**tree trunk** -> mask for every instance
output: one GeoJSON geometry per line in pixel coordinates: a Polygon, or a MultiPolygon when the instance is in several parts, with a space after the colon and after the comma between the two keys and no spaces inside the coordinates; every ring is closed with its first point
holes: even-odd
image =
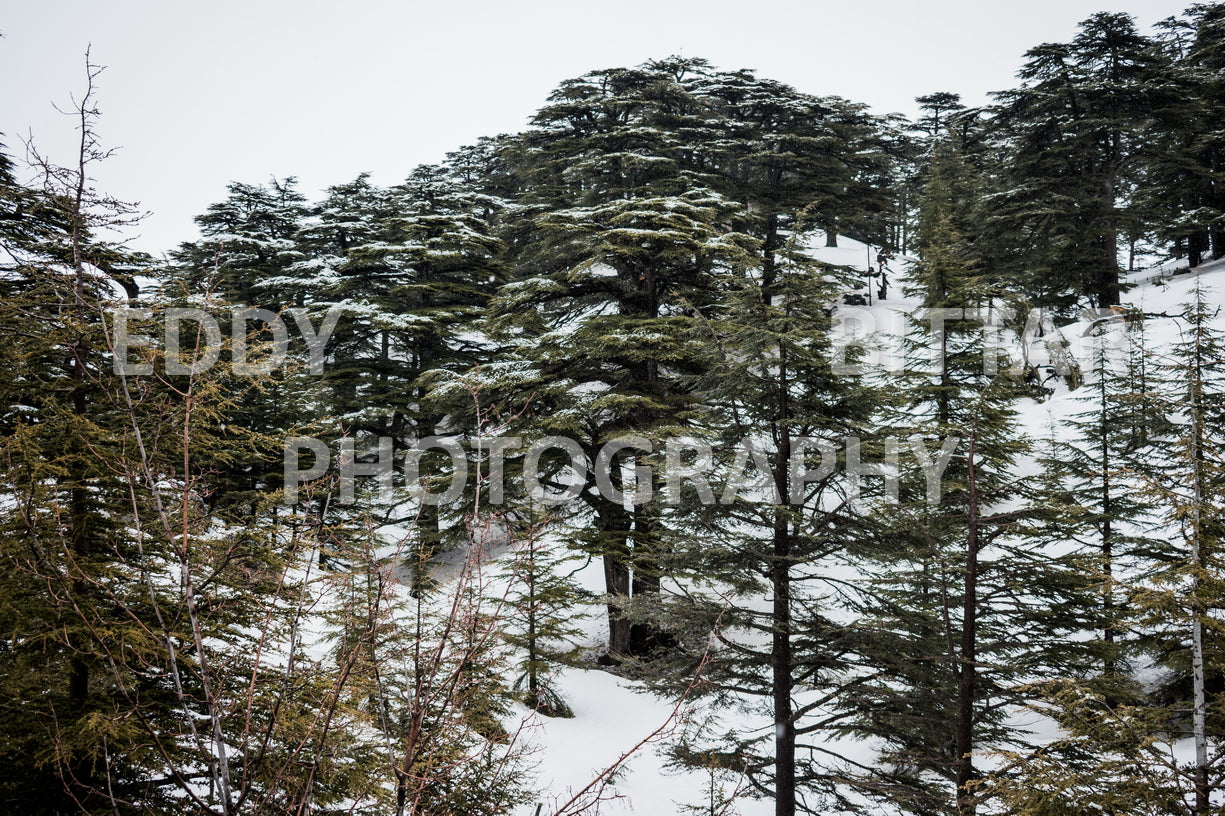
{"type": "MultiPolygon", "coordinates": [[[[771,565],[772,613],[773,628],[771,654],[773,716],[775,729],[775,816],[794,816],[796,810],[795,723],[792,709],[793,667],[791,636],[790,537],[789,520],[784,510],[780,508],[775,511],[773,535],[773,560],[771,565]]],[[[789,389],[786,347],[780,344],[779,357],[778,451],[773,476],[780,503],[789,501],[788,466],[792,454],[789,423],[789,389]]]]}
{"type": "MultiPolygon", "coordinates": [[[[93,552],[94,522],[91,518],[88,477],[90,453],[87,441],[75,438],[75,433],[83,433],[82,424],[90,412],[90,401],[86,390],[90,379],[88,365],[93,353],[85,333],[91,312],[86,297],[86,274],[83,250],[85,212],[83,206],[86,181],[85,166],[88,140],[91,136],[84,101],[79,109],[81,120],[81,142],[76,180],[75,200],[71,214],[71,240],[74,275],[73,295],[79,334],[72,346],[73,413],[78,420],[69,444],[75,459],[69,469],[74,482],[70,490],[70,531],[73,562],[71,571],[76,576],[80,576],[91,570],[86,562],[93,552]]],[[[90,667],[85,658],[93,651],[87,635],[82,632],[80,636],[69,634],[66,641],[74,653],[70,661],[68,682],[69,700],[74,709],[70,715],[84,720],[89,700],[90,667]]],[[[90,801],[94,790],[95,762],[87,755],[73,757],[69,763],[71,779],[65,780],[70,796],[81,806],[90,801]]],[[[86,609],[89,586],[84,577],[74,577],[71,590],[75,603],[86,609]]]]}
{"type": "Polygon", "coordinates": [[[977,578],[979,537],[978,498],[975,465],[975,440],[972,434],[968,441],[967,464],[967,482],[969,494],[967,511],[968,519],[965,583],[963,610],[956,736],[956,785],[957,811],[960,816],[975,816],[976,804],[971,787],[977,777],[972,758],[974,747],[974,706],[977,680],[976,651],[977,578]]]}
{"type": "Polygon", "coordinates": [[[762,290],[768,305],[776,274],[776,251],[778,243],[778,215],[772,212],[767,218],[765,233],[763,244],[762,290]]]}
{"type": "Polygon", "coordinates": [[[631,630],[630,621],[624,616],[621,604],[630,596],[630,579],[628,566],[622,558],[610,553],[605,553],[603,560],[606,588],[608,596],[607,606],[609,633],[609,643],[605,663],[616,662],[631,653],[631,630]]]}
{"type": "Polygon", "coordinates": [[[1113,675],[1117,668],[1114,650],[1117,629],[1114,624],[1113,581],[1113,528],[1112,521],[1113,505],[1110,451],[1106,410],[1107,389],[1104,377],[1099,375],[1099,393],[1100,407],[1099,438],[1101,461],[1101,491],[1100,495],[1102,506],[1101,545],[1103,564],[1103,601],[1105,620],[1103,638],[1107,651],[1104,668],[1107,675],[1113,675]]]}
{"type": "MultiPolygon", "coordinates": [[[[646,604],[658,599],[661,591],[661,566],[655,529],[656,525],[647,508],[637,508],[634,523],[635,527],[631,597],[646,604]]],[[[637,657],[646,657],[659,650],[669,648],[676,643],[670,634],[652,621],[652,620],[631,625],[630,634],[630,653],[637,657]]]]}
{"type": "Polygon", "coordinates": [[[775,816],[794,816],[796,809],[795,727],[791,703],[793,679],[792,655],[790,637],[791,622],[790,607],[789,533],[785,516],[779,510],[774,533],[774,560],[771,571],[773,598],[772,614],[774,626],[771,657],[772,679],[772,693],[775,728],[775,816]]]}
{"type": "Polygon", "coordinates": [[[1105,213],[1101,223],[1100,246],[1101,255],[1095,274],[1094,293],[1099,309],[1120,304],[1120,286],[1118,256],[1118,237],[1115,201],[1115,186],[1113,177],[1108,176],[1103,182],[1101,204],[1105,213]]]}
{"type": "Polygon", "coordinates": [[[1206,233],[1202,230],[1197,230],[1190,235],[1188,239],[1188,249],[1189,267],[1194,268],[1200,266],[1203,260],[1203,256],[1206,246],[1206,233]]]}
{"type": "MultiPolygon", "coordinates": [[[[631,594],[629,554],[630,518],[624,508],[600,497],[596,506],[596,524],[599,532],[606,587],[609,634],[609,643],[607,653],[600,662],[607,665],[616,663],[631,653],[631,626],[623,608],[631,594]]],[[[619,467],[612,466],[610,476],[620,489],[619,467]]]]}
{"type": "Polygon", "coordinates": [[[1191,602],[1193,711],[1192,724],[1195,753],[1195,815],[1200,816],[1210,813],[1208,740],[1206,730],[1205,654],[1203,639],[1203,618],[1208,612],[1202,596],[1202,576],[1205,566],[1203,547],[1203,526],[1202,510],[1206,487],[1206,478],[1202,464],[1204,442],[1202,420],[1203,377],[1201,351],[1197,335],[1189,388],[1190,452],[1192,471],[1191,542],[1191,557],[1194,573],[1191,602]]]}
{"type": "MultiPolygon", "coordinates": [[[[1220,150],[1213,150],[1209,162],[1212,174],[1208,183],[1207,201],[1209,207],[1218,211],[1225,207],[1225,187],[1220,182],[1212,180],[1218,178],[1221,170],[1220,150]]],[[[1225,257],[1225,225],[1215,223],[1209,226],[1209,241],[1211,256],[1213,260],[1225,257]]]]}
{"type": "Polygon", "coordinates": [[[537,604],[538,600],[536,585],[536,550],[534,542],[529,542],[527,557],[528,563],[527,576],[527,596],[529,600],[527,606],[527,631],[526,636],[528,656],[528,693],[529,705],[535,707],[540,705],[538,673],[539,659],[537,637],[537,604]]]}
{"type": "Polygon", "coordinates": [[[1209,229],[1209,241],[1211,249],[1211,258],[1214,260],[1225,257],[1225,227],[1213,224],[1209,229]]]}

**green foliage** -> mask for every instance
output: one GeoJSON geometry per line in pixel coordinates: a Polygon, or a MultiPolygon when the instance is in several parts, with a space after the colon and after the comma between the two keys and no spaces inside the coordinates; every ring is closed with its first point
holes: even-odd
{"type": "Polygon", "coordinates": [[[1118,257],[1118,236],[1128,230],[1137,214],[1129,207],[1150,138],[1145,126],[1157,101],[1163,94],[1163,60],[1127,14],[1101,12],[1084,21],[1072,43],[1046,43],[1030,50],[1020,74],[1022,87],[997,94],[996,126],[1003,129],[1008,157],[1004,163],[990,227],[992,239],[1008,247],[1009,277],[1025,283],[1039,305],[1065,309],[1085,300],[1099,307],[1119,304],[1121,291],[1118,257]]]}
{"type": "MultiPolygon", "coordinates": [[[[1165,241],[1193,263],[1225,253],[1220,134],[1222,11],[1198,4],[1149,39],[1122,13],[1094,14],[1070,42],[1031,49],[1017,87],[988,109],[966,110],[951,91],[922,96],[919,122],[874,117],[863,106],[679,56],[562,81],[524,133],[482,140],[384,190],[364,174],[309,203],[291,178],[230,186],[168,269],[100,238],[130,211],[94,191],[82,170],[100,159],[88,103],[79,110],[87,138],[76,170],[41,164],[46,190],[19,184],[14,163],[0,153],[0,799],[20,812],[501,814],[531,798],[514,708],[570,716],[551,676],[580,660],[579,610],[590,601],[572,578],[583,557],[604,559],[609,661],[663,694],[764,717],[769,729],[689,728],[670,752],[675,764],[708,773],[706,812],[724,812],[749,788],[785,814],[859,808],[846,792],[904,812],[1128,813],[1206,812],[1221,781],[1222,685],[1222,346],[1203,292],[1181,318],[1185,341],[1156,363],[1134,311],[1099,337],[1078,415],[1038,454],[1018,436],[1016,404],[1028,394],[982,322],[1015,299],[1056,311],[1120,301],[1119,242],[1165,241]],[[362,484],[359,508],[339,505],[334,475],[306,486],[295,507],[280,505],[283,439],[324,430],[368,450],[388,436],[398,457],[438,433],[467,442],[478,478],[453,507],[415,500],[435,457],[387,503],[362,484]],[[838,371],[833,343],[851,271],[813,262],[803,245],[817,232],[918,251],[905,293],[919,302],[902,377],[838,371]],[[494,434],[520,438],[503,456],[504,483],[522,485],[526,446],[553,434],[574,439],[591,462],[606,442],[632,435],[652,449],[620,452],[612,464],[613,486],[630,488],[629,469],[651,464],[652,504],[600,496],[590,473],[572,502],[542,515],[540,495],[490,495],[491,460],[475,441],[494,434]],[[342,310],[316,373],[299,346],[277,370],[253,378],[228,365],[242,344],[265,356],[276,348],[269,316],[231,328],[230,309],[250,306],[312,320],[342,310]],[[191,374],[170,374],[159,327],[177,306],[201,306],[225,328],[221,363],[191,374]],[[691,485],[665,503],[663,459],[678,436],[709,443],[718,470],[744,469],[737,494],[703,495],[691,485]],[[887,433],[930,455],[955,436],[940,476],[899,463],[897,503],[883,478],[859,485],[847,439],[868,464],[892,456],[887,433]],[[117,374],[112,365],[116,307],[148,307],[128,328],[154,341],[128,353],[152,365],[153,374],[117,374]],[[833,736],[873,737],[883,749],[872,768],[822,756],[833,736]],[[1043,745],[1009,729],[1008,716],[1028,705],[1063,729],[1043,745]],[[833,471],[805,481],[787,466],[804,445],[835,450],[833,471]],[[509,552],[495,570],[483,550],[506,542],[509,552]],[[1199,750],[1192,766],[1172,758],[1189,742],[1199,750]],[[974,758],[989,746],[998,768],[974,758]]],[[[555,449],[540,461],[545,484],[565,487],[570,457],[555,449]]],[[[188,339],[184,362],[206,352],[188,339]]]]}
{"type": "MultiPolygon", "coordinates": [[[[734,499],[727,493],[683,496],[681,505],[660,519],[670,553],[669,568],[681,581],[667,605],[668,629],[677,633],[680,649],[649,666],[654,687],[676,695],[700,673],[696,694],[716,708],[743,708],[774,727],[691,732],[672,754],[678,764],[710,768],[714,757],[729,757],[730,769],[744,773],[745,784],[789,803],[818,801],[837,787],[828,763],[804,745],[835,730],[840,723],[823,708],[843,685],[855,685],[858,632],[838,620],[834,599],[845,589],[831,573],[853,561],[863,539],[873,534],[870,490],[852,502],[843,475],[829,474],[802,484],[787,465],[803,444],[843,449],[847,439],[870,429],[884,399],[882,391],[856,377],[834,375],[832,303],[846,285],[845,271],[812,262],[796,249],[804,233],[779,251],[780,262],[771,275],[728,275],[723,302],[707,313],[693,331],[705,341],[707,363],[694,383],[708,403],[694,424],[694,436],[715,448],[719,467],[726,472],[749,464],[735,461],[746,439],[759,448],[761,459],[734,499]],[[792,699],[800,687],[818,692],[800,704],[792,699]]],[[[880,439],[867,439],[863,454],[879,455],[880,439]]]]}
{"type": "Polygon", "coordinates": [[[1021,394],[1009,360],[994,347],[987,323],[1003,292],[984,274],[964,230],[980,211],[973,171],[952,144],[942,144],[932,157],[919,222],[920,257],[913,271],[910,292],[923,306],[907,343],[904,414],[895,419],[898,429],[935,452],[948,443],[943,470],[903,469],[898,506],[880,510],[895,528],[881,538],[875,556],[881,565],[858,607],[867,644],[862,658],[876,673],[842,704],[854,715],[851,730],[878,738],[885,746],[880,760],[888,771],[862,779],[865,790],[884,796],[908,812],[974,812],[981,771],[972,758],[981,745],[1024,744],[1027,738],[1006,725],[1006,711],[1027,698],[1026,684],[1036,678],[1080,670],[1088,656],[1067,638],[1084,628],[1085,582],[1070,556],[1042,545],[1033,533],[1039,511],[1015,468],[1028,449],[1018,430],[1015,404],[1021,394]]]}
{"type": "Polygon", "coordinates": [[[573,578],[577,557],[543,538],[549,520],[542,514],[534,514],[520,521],[510,514],[501,517],[511,524],[510,534],[512,557],[508,570],[509,586],[504,597],[506,608],[502,625],[504,639],[515,652],[520,674],[512,684],[524,705],[549,717],[574,717],[571,708],[550,684],[551,676],[559,667],[578,664],[582,631],[577,625],[582,605],[589,600],[573,578]]]}

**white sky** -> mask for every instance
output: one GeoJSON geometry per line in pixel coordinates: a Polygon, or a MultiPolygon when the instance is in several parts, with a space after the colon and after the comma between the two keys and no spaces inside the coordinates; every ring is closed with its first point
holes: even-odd
{"type": "Polygon", "coordinates": [[[123,148],[96,173],[102,190],[152,211],[134,245],[157,254],[197,235],[191,218],[222,198],[228,181],[265,182],[270,176],[296,175],[308,197],[369,169],[376,184],[396,184],[418,163],[439,161],[448,151],[485,135],[520,130],[558,82],[594,69],[632,65],[677,53],[705,57],[720,69],[748,68],[816,95],[838,95],[868,104],[877,112],[915,113],[913,97],[939,90],[958,92],[969,105],[986,102],[986,92],[1012,87],[1025,50],[1039,43],[1071,39],[1079,22],[1099,10],[1130,12],[1143,30],[1186,7],[1187,0],[1071,0],[937,0],[783,1],[615,0],[611,2],[430,2],[205,0],[189,4],[162,0],[0,0],[0,131],[10,156],[23,157],[21,138],[32,134],[42,150],[61,163],[72,162],[73,123],[52,109],[83,89],[85,48],[107,69],[99,80],[100,133],[106,145],[123,148]]]}

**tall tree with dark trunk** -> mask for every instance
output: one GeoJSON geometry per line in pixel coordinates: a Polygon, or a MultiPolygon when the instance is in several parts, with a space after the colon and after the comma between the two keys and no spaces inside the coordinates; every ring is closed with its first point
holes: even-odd
{"type": "Polygon", "coordinates": [[[908,409],[896,424],[929,451],[922,468],[904,472],[894,534],[881,538],[882,575],[861,607],[873,645],[863,658],[880,672],[845,703],[858,713],[856,727],[888,745],[883,757],[893,768],[864,782],[871,790],[910,812],[976,813],[984,774],[974,756],[987,743],[1025,738],[1002,726],[1004,710],[1025,700],[1025,683],[1034,676],[1088,659],[1060,641],[1084,624],[1079,608],[1086,598],[1083,578],[1062,558],[1053,558],[1027,535],[1035,512],[1013,470],[1027,446],[1019,435],[1014,404],[1020,392],[1009,363],[990,339],[989,321],[1001,295],[979,273],[978,263],[958,227],[977,206],[973,174],[952,145],[937,146],[925,192],[920,223],[920,256],[909,292],[923,303],[907,346],[908,409]]]}
{"type": "MultiPolygon", "coordinates": [[[[706,70],[700,60],[649,64],[640,68],[599,71],[563,83],[537,115],[520,148],[523,196],[508,222],[513,257],[525,279],[505,287],[497,307],[504,326],[516,325],[519,353],[556,381],[569,382],[569,394],[552,411],[581,439],[590,463],[596,463],[603,445],[622,437],[656,438],[661,429],[681,422],[697,401],[683,377],[696,369],[699,347],[687,333],[690,309],[714,298],[717,270],[747,262],[751,238],[731,228],[743,219],[743,211],[712,189],[715,179],[708,170],[695,166],[690,131],[704,129],[704,105],[680,82],[687,74],[706,70]]],[[[653,626],[633,623],[627,604],[637,594],[639,607],[653,602],[661,577],[657,512],[648,502],[629,507],[617,496],[586,489],[579,494],[592,523],[585,545],[603,558],[609,602],[610,654],[613,659],[649,652],[658,642],[653,626]]],[[[620,488],[621,464],[648,452],[623,450],[608,464],[612,486],[620,488]]],[[[559,424],[539,417],[540,404],[530,414],[536,435],[559,424]]]]}
{"type": "MultiPolygon", "coordinates": [[[[707,344],[708,370],[696,381],[709,402],[697,424],[694,444],[711,446],[711,458],[728,477],[719,494],[705,479],[696,493],[672,494],[677,507],[666,516],[674,531],[675,574],[685,577],[669,604],[673,630],[681,635],[681,649],[653,666],[656,687],[673,693],[682,686],[703,654],[702,692],[718,705],[751,705],[769,724],[763,728],[725,730],[707,745],[705,736],[690,735],[673,751],[677,762],[706,765],[715,760],[728,770],[745,772],[755,795],[770,796],[778,816],[820,812],[839,787],[835,766],[812,747],[841,724],[826,708],[841,686],[854,686],[857,630],[839,623],[839,610],[830,600],[843,594],[834,573],[852,560],[871,527],[866,509],[879,483],[852,503],[850,483],[833,465],[851,440],[870,428],[884,397],[859,376],[835,373],[833,304],[847,285],[847,272],[814,262],[801,251],[803,233],[778,249],[778,263],[768,279],[762,270],[728,280],[724,301],[711,307],[694,329],[707,344]],[[701,647],[713,629],[718,635],[708,652],[701,647]]],[[[863,456],[880,456],[881,439],[864,439],[863,456]]]]}
{"type": "Polygon", "coordinates": [[[1216,124],[1218,111],[1225,100],[1225,13],[1219,5],[1194,4],[1182,17],[1165,20],[1157,40],[1169,65],[1163,93],[1156,100],[1153,123],[1149,130],[1151,146],[1145,168],[1145,182],[1136,195],[1151,230],[1170,247],[1175,258],[1186,258],[1192,268],[1209,259],[1225,257],[1225,146],[1225,140],[1216,124]]]}
{"type": "Polygon", "coordinates": [[[1009,247],[1014,280],[1028,279],[1034,300],[1042,305],[1066,308],[1082,299],[1102,308],[1120,303],[1119,237],[1131,217],[1128,210],[1148,139],[1146,124],[1152,111],[1162,64],[1147,38],[1138,33],[1130,16],[1119,13],[1099,13],[1083,22],[1071,44],[1044,44],[1030,50],[1019,74],[1023,86],[996,94],[995,121],[1005,138],[1006,165],[990,226],[993,238],[1009,247]]]}

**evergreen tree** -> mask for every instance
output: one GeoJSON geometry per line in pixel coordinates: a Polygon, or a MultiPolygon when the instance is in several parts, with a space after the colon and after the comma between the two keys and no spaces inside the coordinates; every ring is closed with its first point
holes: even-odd
{"type": "Polygon", "coordinates": [[[547,521],[530,517],[516,524],[512,535],[514,559],[509,570],[510,585],[505,598],[507,609],[503,626],[506,642],[521,653],[517,661],[521,673],[513,685],[525,705],[549,717],[573,717],[573,711],[548,681],[557,667],[575,663],[578,657],[578,639],[582,633],[575,623],[580,613],[576,610],[586,599],[572,576],[577,568],[564,572],[576,558],[555,543],[551,544],[541,536],[547,521]]]}
{"type": "Polygon", "coordinates": [[[950,125],[950,116],[965,109],[959,94],[945,91],[941,91],[918,97],[914,99],[924,113],[916,123],[916,128],[925,134],[933,145],[941,139],[950,125]]]}
{"type": "Polygon", "coordinates": [[[1177,386],[1162,394],[1163,422],[1148,429],[1157,445],[1148,451],[1149,467],[1137,470],[1140,496],[1155,517],[1152,538],[1168,539],[1172,546],[1140,552],[1134,571],[1125,577],[1133,610],[1124,619],[1166,672],[1144,697],[1119,697],[1116,683],[1102,687],[1072,679],[1050,679],[1037,709],[1060,723],[1064,733],[1039,751],[1005,754],[1008,763],[993,785],[1004,803],[1034,813],[1062,813],[1071,808],[1149,814],[1202,814],[1219,812],[1225,753],[1220,743],[1222,708],[1220,689],[1221,590],[1220,583],[1221,449],[1219,408],[1222,390],[1220,333],[1210,326],[1215,310],[1208,307],[1199,289],[1184,314],[1185,328],[1172,353],[1157,368],[1177,386]],[[1179,749],[1190,746],[1190,762],[1179,749]]]}
{"type": "Polygon", "coordinates": [[[1177,427],[1168,470],[1147,485],[1147,494],[1157,499],[1165,520],[1184,546],[1179,560],[1157,574],[1158,593],[1144,603],[1156,613],[1154,622],[1163,629],[1174,620],[1182,632],[1172,638],[1180,647],[1164,651],[1163,658],[1187,681],[1179,683],[1182,708],[1189,696],[1194,761],[1191,776],[1195,814],[1211,812],[1213,795],[1225,779],[1220,741],[1222,705],[1220,685],[1224,667],[1220,659],[1221,620],[1212,613],[1225,605],[1220,578],[1225,511],[1225,443],[1220,430],[1225,424],[1225,337],[1211,326],[1220,309],[1208,305],[1202,281],[1197,281],[1193,301],[1186,306],[1183,317],[1186,326],[1167,366],[1171,379],[1179,383],[1177,427]]]}
{"type": "Polygon", "coordinates": [[[922,113],[918,120],[911,122],[904,119],[895,124],[894,151],[898,167],[895,180],[896,216],[895,238],[891,243],[903,252],[912,251],[917,225],[918,206],[926,180],[927,168],[935,145],[946,138],[954,116],[966,107],[960,103],[960,94],[942,91],[914,98],[922,113]]]}
{"type": "Polygon", "coordinates": [[[886,226],[891,169],[882,124],[863,107],[835,97],[816,98],[777,81],[756,78],[751,71],[698,73],[687,79],[687,86],[710,106],[711,113],[719,117],[713,133],[694,133],[702,167],[717,169],[720,180],[716,188],[730,199],[744,203],[750,218],[740,228],[760,240],[766,286],[772,282],[778,253],[789,239],[797,212],[804,211],[822,227],[831,246],[841,232],[867,243],[882,245],[888,241],[886,226]]]}
{"type": "MultiPolygon", "coordinates": [[[[295,238],[308,212],[304,196],[296,190],[296,179],[292,177],[259,185],[236,182],[227,185],[228,197],[195,218],[201,232],[200,241],[183,244],[171,255],[175,266],[162,276],[160,297],[165,307],[198,308],[204,304],[220,330],[225,349],[243,346],[254,361],[276,340],[266,319],[241,320],[244,310],[265,309],[288,320],[287,308],[301,305],[301,291],[285,285],[285,273],[300,258],[295,238]]],[[[252,514],[262,491],[279,487],[283,469],[283,435],[308,413],[309,393],[294,375],[300,362],[296,357],[260,375],[233,378],[230,382],[233,413],[228,426],[233,457],[229,471],[215,482],[207,500],[212,510],[234,517],[252,514]],[[253,444],[254,437],[264,438],[264,444],[253,444]]],[[[185,347],[200,326],[190,320],[166,329],[177,330],[185,347]]],[[[232,356],[219,364],[228,366],[235,362],[232,356]]]]}
{"type": "Polygon", "coordinates": [[[1045,497],[1052,515],[1051,539],[1077,543],[1097,552],[1087,560],[1088,576],[1101,588],[1101,638],[1103,669],[1107,683],[1123,683],[1116,693],[1125,693],[1128,658],[1122,637],[1134,612],[1125,608],[1124,588],[1134,567],[1162,557],[1160,542],[1142,532],[1148,522],[1149,508],[1138,493],[1142,474],[1152,474],[1151,460],[1159,440],[1165,436],[1169,425],[1157,396],[1160,384],[1145,345],[1143,316],[1132,312],[1124,323],[1099,327],[1092,348],[1088,381],[1077,399],[1087,407],[1069,419],[1070,438],[1056,442],[1053,451],[1041,461],[1052,481],[1045,497]]]}
{"type": "Polygon", "coordinates": [[[1216,112],[1225,96],[1223,45],[1225,41],[1225,17],[1219,5],[1194,4],[1183,17],[1166,20],[1159,40],[1170,63],[1165,89],[1154,108],[1154,122],[1149,132],[1150,152],[1144,185],[1137,197],[1154,232],[1171,245],[1174,257],[1186,257],[1191,267],[1197,266],[1207,257],[1214,259],[1225,256],[1225,189],[1220,176],[1225,153],[1225,144],[1216,125],[1216,112]]]}
{"type": "MultiPolygon", "coordinates": [[[[717,270],[745,261],[750,238],[727,228],[739,218],[738,207],[705,186],[711,177],[688,167],[682,122],[700,121],[701,103],[676,80],[677,70],[647,67],[596,72],[562,84],[535,118],[535,129],[525,136],[524,196],[510,226],[513,257],[525,279],[504,288],[496,309],[506,330],[513,331],[520,355],[568,390],[562,405],[551,406],[561,421],[541,421],[542,405],[523,418],[536,421],[535,434],[560,433],[579,439],[592,463],[605,443],[629,435],[652,438],[660,428],[682,420],[696,402],[681,377],[694,367],[699,347],[688,336],[686,311],[712,300],[717,270]]],[[[633,594],[645,603],[657,593],[660,574],[656,519],[648,505],[627,511],[619,500],[584,490],[579,495],[594,521],[585,545],[604,559],[609,597],[610,657],[649,652],[657,634],[648,626],[634,627],[624,607],[633,594]]],[[[619,483],[624,452],[611,463],[612,481],[619,483]]]]}
{"type": "MultiPolygon", "coordinates": [[[[86,172],[105,156],[94,131],[94,81],[100,69],[88,64],[89,87],[77,110],[81,131],[80,153],[73,169],[60,167],[34,153],[46,185],[38,190],[17,183],[10,159],[0,160],[0,189],[5,258],[3,264],[3,391],[0,423],[5,501],[2,523],[4,644],[0,651],[0,677],[5,699],[0,757],[5,800],[32,813],[104,808],[107,768],[101,749],[109,738],[121,752],[112,771],[124,786],[140,777],[139,758],[129,754],[134,734],[119,727],[104,645],[97,636],[99,626],[123,627],[122,615],[114,615],[104,578],[131,554],[133,543],[123,527],[124,486],[106,462],[122,450],[115,428],[117,418],[105,385],[110,379],[103,309],[122,289],[106,273],[123,254],[95,236],[99,230],[123,224],[131,212],[98,194],[86,172]]],[[[126,599],[130,586],[112,590],[126,599]]]]}
{"type": "MultiPolygon", "coordinates": [[[[335,781],[300,777],[303,746],[312,745],[321,757],[337,754],[345,735],[322,725],[313,713],[325,710],[336,679],[304,658],[302,638],[304,536],[292,522],[281,527],[266,495],[238,524],[210,514],[206,498],[238,460],[226,430],[238,412],[230,397],[237,391],[227,367],[199,365],[202,349],[185,344],[187,375],[166,375],[166,349],[154,340],[140,350],[152,374],[116,371],[116,309],[128,305],[129,290],[119,278],[141,261],[96,237],[105,229],[124,225],[128,212],[94,190],[88,174],[107,153],[98,146],[92,97],[99,68],[89,64],[89,87],[79,106],[82,147],[72,170],[44,163],[47,191],[20,191],[14,212],[35,214],[26,246],[9,245],[14,263],[4,276],[4,372],[0,432],[6,502],[0,517],[2,580],[0,671],[4,715],[0,720],[0,782],[7,805],[29,813],[296,812],[313,800],[329,806],[352,792],[335,781]]],[[[166,301],[147,298],[153,320],[133,320],[132,333],[152,335],[166,301]]]]}
{"type": "Polygon", "coordinates": [[[420,404],[423,393],[416,381],[423,372],[438,368],[463,370],[477,361],[480,347],[464,335],[500,274],[498,265],[499,241],[490,235],[487,218],[480,208],[488,205],[452,181],[444,167],[419,167],[407,182],[389,193],[377,193],[361,178],[363,204],[356,207],[344,200],[350,193],[334,188],[341,200],[324,206],[322,227],[331,235],[331,254],[319,259],[331,270],[326,277],[315,277],[312,305],[343,308],[348,315],[333,337],[332,364],[325,376],[333,408],[345,427],[355,434],[394,437],[400,447],[413,437],[432,435],[441,417],[427,415],[409,406],[420,404]],[[358,212],[365,223],[350,226],[358,212]]]}
{"type": "Polygon", "coordinates": [[[1079,576],[1025,535],[1032,511],[1013,471],[1025,449],[1014,418],[1018,387],[988,336],[985,324],[997,295],[977,273],[977,265],[957,226],[974,204],[967,168],[955,150],[948,146],[934,158],[921,212],[920,253],[912,289],[925,310],[910,342],[909,410],[900,424],[922,438],[927,450],[948,450],[947,468],[942,475],[930,469],[904,474],[897,532],[881,540],[889,576],[876,582],[862,608],[873,646],[864,659],[880,673],[846,704],[858,713],[857,730],[883,740],[892,770],[867,784],[907,811],[975,813],[983,771],[973,761],[982,745],[1021,738],[1004,727],[1004,711],[1024,700],[1024,684],[1046,673],[1077,665],[1078,651],[1064,647],[1061,639],[1081,626],[1079,576]]]}
{"type": "Polygon", "coordinates": [[[1121,291],[1118,241],[1130,218],[1128,206],[1148,137],[1146,130],[1163,68],[1148,40],[1137,32],[1130,16],[1102,12],[1084,21],[1071,44],[1044,44],[1030,50],[1019,75],[1024,84],[1018,89],[997,93],[996,124],[1005,130],[1010,157],[993,218],[995,240],[1006,243],[1014,266],[1008,273],[1025,283],[1037,304],[1066,309],[1082,298],[1101,308],[1119,304],[1121,291]]]}
{"type": "Polygon", "coordinates": [[[206,212],[195,219],[203,237],[200,242],[182,245],[172,256],[180,268],[176,276],[182,289],[193,293],[205,285],[227,302],[248,306],[259,306],[277,311],[282,306],[296,305],[297,292],[281,290],[269,292],[259,288],[262,282],[279,275],[300,258],[294,238],[308,212],[305,197],[298,191],[296,177],[282,179],[273,178],[267,185],[233,182],[227,185],[228,198],[210,206],[206,212]]]}
{"type": "MultiPolygon", "coordinates": [[[[849,498],[847,482],[832,468],[814,477],[811,458],[838,450],[869,427],[882,400],[881,393],[855,378],[834,375],[831,305],[846,284],[845,271],[814,263],[796,248],[799,238],[779,250],[781,262],[767,279],[765,272],[728,281],[726,297],[695,330],[708,342],[710,361],[698,382],[709,403],[700,423],[734,481],[751,459],[760,484],[726,488],[721,495],[693,496],[672,518],[675,555],[684,566],[685,582],[669,610],[676,629],[686,635],[669,671],[655,681],[657,687],[674,692],[700,672],[700,691],[721,706],[749,706],[773,727],[723,732],[714,745],[701,746],[689,737],[673,750],[679,761],[707,765],[716,759],[724,767],[745,772],[755,795],[772,797],[778,816],[824,812],[826,802],[837,801],[839,775],[811,744],[838,727],[840,718],[827,716],[827,706],[843,684],[854,685],[856,635],[828,602],[841,594],[832,575],[849,561],[873,524],[849,498]],[[750,458],[748,445],[758,446],[759,455],[750,458]]],[[[878,452],[879,440],[869,440],[863,450],[878,452]]]]}
{"type": "MultiPolygon", "coordinates": [[[[324,370],[306,378],[318,406],[329,414],[331,438],[351,444],[356,458],[367,460],[385,438],[391,441],[391,457],[401,457],[420,440],[442,432],[446,412],[426,396],[433,373],[462,371],[486,358],[489,349],[474,325],[501,276],[502,243],[492,233],[492,219],[503,204],[445,166],[421,166],[402,185],[386,191],[373,186],[364,174],[348,184],[334,186],[297,233],[298,261],[260,286],[269,291],[293,291],[304,305],[300,314],[315,327],[327,326],[324,370]]],[[[448,535],[460,542],[465,533],[456,508],[442,508],[435,503],[406,501],[404,493],[396,493],[391,505],[369,493],[366,498],[380,503],[382,515],[411,523],[416,543],[407,557],[417,564],[418,592],[429,588],[423,565],[442,548],[448,535]]],[[[418,472],[430,475],[437,463],[433,452],[425,454],[418,472]]],[[[330,519],[338,521],[353,513],[331,501],[330,519]]],[[[423,485],[403,485],[413,496],[423,485]]]]}

